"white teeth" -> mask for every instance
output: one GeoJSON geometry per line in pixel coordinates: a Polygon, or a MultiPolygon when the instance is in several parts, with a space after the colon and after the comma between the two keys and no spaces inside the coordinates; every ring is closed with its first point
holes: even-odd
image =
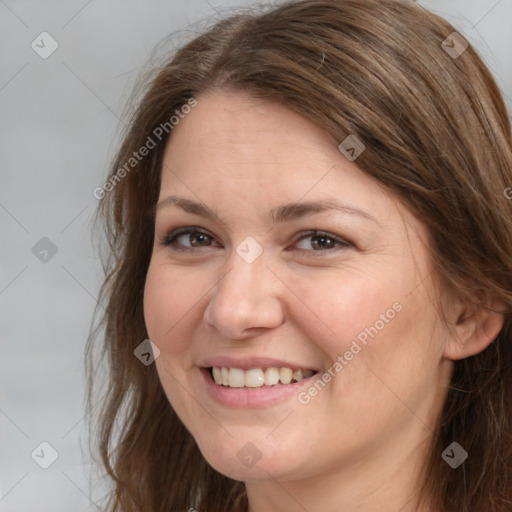
{"type": "Polygon", "coordinates": [[[217,367],[213,367],[213,377],[216,384],[221,385],[223,384],[222,373],[221,369],[217,367]]]}
{"type": "Polygon", "coordinates": [[[245,372],[245,387],[259,387],[264,385],[264,375],[263,370],[259,368],[254,368],[256,369],[251,369],[245,372]]]}
{"type": "Polygon", "coordinates": [[[294,370],[284,367],[280,368],[272,367],[266,369],[260,368],[253,368],[249,370],[244,370],[237,368],[213,367],[212,372],[213,378],[216,384],[236,388],[248,387],[249,388],[256,388],[264,386],[272,386],[281,384],[286,385],[290,384],[292,381],[299,382],[303,379],[312,376],[315,372],[311,370],[294,370]]]}
{"type": "Polygon", "coordinates": [[[278,384],[279,380],[279,369],[274,367],[273,367],[266,369],[264,376],[264,381],[265,385],[269,386],[278,384]]]}
{"type": "Polygon", "coordinates": [[[287,368],[280,368],[279,373],[281,382],[284,384],[289,384],[291,381],[293,377],[293,372],[291,369],[287,368]]]}
{"type": "Polygon", "coordinates": [[[229,371],[229,386],[232,387],[244,387],[245,381],[244,375],[244,371],[240,369],[236,368],[230,368],[229,371]]]}
{"type": "Polygon", "coordinates": [[[297,381],[297,382],[303,379],[303,374],[301,370],[300,369],[293,372],[293,379],[297,381]]]}

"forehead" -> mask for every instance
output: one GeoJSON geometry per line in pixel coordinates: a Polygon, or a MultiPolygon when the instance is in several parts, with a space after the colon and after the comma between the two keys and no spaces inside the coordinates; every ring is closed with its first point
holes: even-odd
{"type": "Polygon", "coordinates": [[[322,188],[329,189],[342,170],[346,189],[355,178],[377,191],[382,188],[372,179],[361,172],[355,163],[348,160],[339,152],[337,143],[327,132],[302,116],[279,104],[262,101],[241,92],[211,91],[197,97],[197,105],[173,130],[166,149],[162,171],[162,188],[176,184],[182,178],[202,188],[209,186],[242,186],[266,185],[268,194],[277,189],[286,189],[296,201],[306,193],[313,194],[322,188]]]}
{"type": "MultiPolygon", "coordinates": [[[[173,152],[173,157],[180,159],[184,153],[187,160],[202,160],[206,155],[209,159],[202,164],[212,164],[219,160],[229,167],[232,175],[235,166],[239,176],[243,176],[244,171],[251,171],[247,177],[252,177],[255,164],[265,169],[270,164],[276,164],[276,159],[283,163],[297,162],[297,154],[303,156],[307,154],[321,163],[327,164],[332,160],[334,143],[327,133],[300,115],[281,105],[256,99],[242,92],[211,91],[197,97],[197,105],[191,113],[187,115],[173,131],[167,149],[173,152]]],[[[336,159],[340,155],[335,153],[336,159]]]]}
{"type": "Polygon", "coordinates": [[[233,213],[268,211],[283,203],[335,199],[368,211],[383,223],[409,224],[421,229],[418,222],[399,200],[374,179],[359,168],[356,161],[349,161],[338,149],[338,142],[319,126],[282,105],[261,100],[242,92],[213,90],[198,96],[197,106],[174,127],[164,155],[160,200],[172,194],[207,204],[215,210],[233,213]]]}

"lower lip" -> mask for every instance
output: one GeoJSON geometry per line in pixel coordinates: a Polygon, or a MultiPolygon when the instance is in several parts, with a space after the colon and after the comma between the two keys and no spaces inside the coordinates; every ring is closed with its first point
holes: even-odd
{"type": "Polygon", "coordinates": [[[264,408],[284,401],[293,396],[297,396],[301,389],[309,384],[317,375],[317,373],[296,383],[285,385],[278,385],[269,387],[251,388],[231,388],[227,386],[217,385],[213,380],[208,369],[202,368],[200,370],[206,385],[207,391],[214,400],[224,406],[238,408],[264,408]]]}

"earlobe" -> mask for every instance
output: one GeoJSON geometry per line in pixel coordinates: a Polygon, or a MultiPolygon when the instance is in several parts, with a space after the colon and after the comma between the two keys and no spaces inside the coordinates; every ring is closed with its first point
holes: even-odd
{"type": "Polygon", "coordinates": [[[446,345],[444,353],[445,357],[452,360],[458,360],[473,356],[483,351],[495,340],[502,328],[504,323],[503,304],[499,301],[494,301],[489,305],[482,305],[472,304],[465,308],[460,314],[453,328],[451,335],[446,345]]]}

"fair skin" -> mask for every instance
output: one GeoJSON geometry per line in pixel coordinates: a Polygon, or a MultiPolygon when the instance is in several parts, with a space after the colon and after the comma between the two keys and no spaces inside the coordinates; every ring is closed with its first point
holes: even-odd
{"type": "Polygon", "coordinates": [[[337,143],[325,131],[285,107],[257,100],[239,92],[210,91],[197,97],[198,105],[174,128],[165,153],[159,203],[172,195],[205,205],[219,216],[216,220],[185,210],[168,201],[157,209],[154,248],[146,280],[144,307],[148,335],[161,352],[155,363],[168,399],[209,463],[219,472],[246,483],[250,512],[318,511],[363,512],[414,512],[417,480],[428,452],[428,443],[449,384],[454,361],[485,349],[501,326],[500,319],[489,312],[476,311],[455,298],[446,303],[445,312],[452,326],[448,329],[439,317],[431,262],[426,249],[428,235],[423,224],[396,199],[337,150],[337,143]],[[220,356],[223,366],[265,367],[253,358],[267,358],[319,373],[290,387],[291,393],[271,401],[250,401],[262,388],[234,389],[213,383],[205,365],[220,356]],[[268,213],[281,204],[311,202],[330,199],[341,201],[359,212],[327,210],[273,222],[268,213]],[[236,252],[250,235],[264,251],[250,263],[236,252]],[[377,331],[353,358],[343,356],[365,329],[377,325],[377,331]],[[304,392],[331,369],[331,380],[305,404],[304,392]],[[174,246],[161,244],[172,231],[189,225],[201,231],[179,236],[174,246]],[[344,362],[342,370],[333,372],[333,364],[341,354],[344,362]],[[227,392],[228,403],[214,397],[217,388],[227,392]],[[244,462],[240,453],[261,458],[254,464],[244,462]],[[376,323],[391,308],[394,318],[376,323]],[[328,238],[306,232],[314,230],[326,232],[328,238]]]}

